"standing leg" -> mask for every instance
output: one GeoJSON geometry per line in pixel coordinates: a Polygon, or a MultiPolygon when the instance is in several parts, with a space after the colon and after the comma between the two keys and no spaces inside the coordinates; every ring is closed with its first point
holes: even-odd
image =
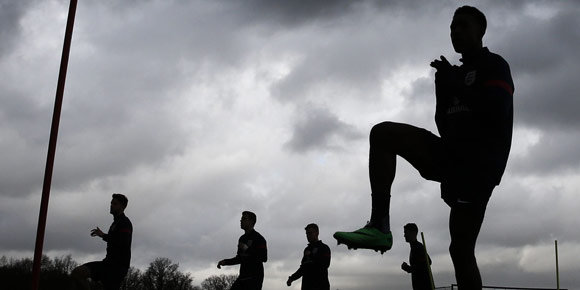
{"type": "Polygon", "coordinates": [[[245,290],[244,286],[242,281],[238,278],[232,285],[229,290],[245,290]]]}
{"type": "Polygon", "coordinates": [[[90,290],[89,285],[88,278],[89,278],[91,274],[90,270],[87,266],[83,265],[81,265],[73,270],[71,273],[72,286],[71,289],[76,290],[78,289],[83,290],[90,290]]]}
{"type": "Polygon", "coordinates": [[[454,266],[457,283],[460,290],[471,290],[482,289],[482,279],[477,264],[475,254],[475,245],[484,219],[486,204],[466,203],[468,204],[456,204],[451,207],[449,222],[451,241],[449,249],[454,266]]]}

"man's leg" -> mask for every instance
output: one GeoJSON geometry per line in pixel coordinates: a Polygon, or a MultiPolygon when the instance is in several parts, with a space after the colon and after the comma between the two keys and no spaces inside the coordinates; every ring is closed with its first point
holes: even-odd
{"type": "Polygon", "coordinates": [[[253,280],[252,283],[253,284],[252,289],[260,290],[262,289],[264,277],[262,276],[260,277],[256,277],[251,280],[253,280]]]}
{"type": "Polygon", "coordinates": [[[81,265],[73,270],[71,273],[72,284],[71,289],[74,290],[80,289],[81,290],[90,290],[89,285],[88,278],[90,277],[91,273],[89,268],[85,265],[81,265]]]}
{"type": "Polygon", "coordinates": [[[450,214],[449,223],[451,242],[449,249],[455,270],[455,274],[459,290],[469,290],[482,289],[482,281],[475,257],[475,245],[484,219],[486,204],[469,203],[463,204],[459,203],[452,206],[450,214]]]}
{"type": "Polygon", "coordinates": [[[373,127],[370,136],[369,167],[369,176],[372,195],[372,206],[371,221],[377,227],[384,231],[390,231],[390,226],[388,222],[388,218],[390,203],[390,195],[391,187],[395,177],[396,169],[396,155],[400,156],[406,160],[417,169],[418,169],[425,178],[433,180],[440,180],[436,174],[440,173],[439,169],[442,150],[440,138],[426,130],[406,124],[389,122],[383,122],[373,127]]]}
{"type": "Polygon", "coordinates": [[[106,270],[101,281],[103,284],[103,290],[118,290],[121,286],[124,279],[129,269],[116,267],[108,265],[106,270]]]}
{"type": "Polygon", "coordinates": [[[244,290],[244,286],[241,280],[239,278],[237,279],[236,279],[230,288],[230,290],[244,290]]]}
{"type": "Polygon", "coordinates": [[[440,138],[426,130],[406,124],[390,122],[384,122],[373,126],[370,135],[369,173],[372,195],[372,207],[370,223],[366,227],[354,232],[337,232],[334,236],[339,243],[345,243],[348,247],[374,249],[383,252],[390,249],[392,245],[392,236],[390,232],[389,216],[390,196],[390,189],[394,179],[396,170],[396,156],[398,155],[404,158],[420,171],[421,175],[427,179],[440,181],[439,175],[441,171],[442,147],[440,138]]]}

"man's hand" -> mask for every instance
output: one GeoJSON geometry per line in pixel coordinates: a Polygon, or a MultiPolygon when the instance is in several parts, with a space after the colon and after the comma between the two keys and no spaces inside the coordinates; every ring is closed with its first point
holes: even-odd
{"type": "Polygon", "coordinates": [[[94,237],[95,236],[103,237],[104,235],[104,234],[100,228],[98,227],[96,228],[91,230],[91,231],[90,235],[94,237]]]}
{"type": "Polygon", "coordinates": [[[291,285],[293,281],[291,278],[292,277],[288,277],[287,283],[286,281],[287,286],[291,286],[291,285]]]}
{"type": "MultiPolygon", "coordinates": [[[[440,56],[440,59],[436,59],[429,65],[437,70],[435,74],[436,94],[440,94],[444,91],[447,92],[451,91],[455,92],[461,85],[462,81],[459,77],[458,67],[450,64],[448,60],[444,56],[440,56]]],[[[442,95],[447,95],[446,93],[442,95]]]]}
{"type": "Polygon", "coordinates": [[[224,260],[220,260],[217,265],[217,268],[220,269],[221,269],[221,266],[224,265],[224,260]]]}
{"type": "Polygon", "coordinates": [[[438,70],[439,71],[444,71],[450,69],[452,66],[449,62],[444,56],[440,56],[440,60],[436,59],[430,63],[430,66],[438,70]]]}
{"type": "Polygon", "coordinates": [[[405,262],[403,262],[401,266],[402,270],[403,270],[410,273],[411,271],[411,267],[405,262]]]}

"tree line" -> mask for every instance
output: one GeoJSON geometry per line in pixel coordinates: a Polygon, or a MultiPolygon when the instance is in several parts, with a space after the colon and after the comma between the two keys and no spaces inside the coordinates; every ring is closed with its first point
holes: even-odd
{"type": "MultiPolygon", "coordinates": [[[[160,257],[153,260],[145,271],[132,267],[128,271],[120,290],[225,290],[229,289],[238,275],[213,275],[202,281],[200,285],[193,285],[193,277],[188,273],[184,273],[179,270],[179,265],[166,258],[160,257]]],[[[69,255],[52,259],[46,256],[42,256],[41,265],[40,284],[39,289],[43,290],[62,289],[70,289],[70,274],[79,264],[69,255]]],[[[33,260],[29,258],[15,259],[2,256],[0,260],[0,284],[4,290],[29,290],[32,277],[33,260]]],[[[100,283],[91,281],[91,290],[102,290],[100,283]]]]}

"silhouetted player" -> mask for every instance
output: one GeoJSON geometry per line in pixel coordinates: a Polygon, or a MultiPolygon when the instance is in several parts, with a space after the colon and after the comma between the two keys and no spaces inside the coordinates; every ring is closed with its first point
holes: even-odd
{"type": "Polygon", "coordinates": [[[267,246],[266,241],[263,236],[253,229],[258,218],[253,212],[243,211],[239,226],[246,232],[239,238],[237,254],[234,258],[222,260],[218,262],[217,266],[220,270],[223,265],[235,265],[240,264],[240,269],[239,276],[230,289],[233,290],[258,290],[262,289],[264,273],[263,263],[267,261],[267,246]]]}
{"type": "Polygon", "coordinates": [[[287,286],[291,286],[291,283],[295,280],[302,278],[302,290],[329,290],[330,286],[328,278],[328,269],[330,265],[331,257],[331,252],[328,246],[318,239],[319,235],[319,227],[313,223],[306,226],[305,230],[307,239],[309,243],[307,247],[304,250],[304,254],[299,269],[287,279],[287,286]]]}
{"type": "Polygon", "coordinates": [[[114,217],[114,221],[105,235],[98,226],[96,229],[91,230],[91,236],[99,236],[107,243],[106,256],[102,261],[89,262],[74,269],[71,274],[73,281],[73,289],[89,289],[89,285],[87,280],[89,277],[94,281],[101,281],[105,290],[115,290],[119,288],[130,266],[132,234],[132,224],[129,219],[125,216],[124,211],[128,203],[128,199],[122,194],[114,193],[110,205],[110,212],[114,217]]]}
{"type": "Polygon", "coordinates": [[[436,108],[435,120],[441,138],[424,129],[401,123],[385,122],[375,125],[370,134],[369,174],[372,194],[372,209],[370,221],[366,226],[354,232],[337,232],[334,236],[340,243],[344,243],[350,248],[368,248],[384,252],[392,247],[392,235],[390,231],[389,218],[390,189],[395,175],[396,155],[401,156],[415,167],[425,179],[441,182],[441,197],[450,207],[449,227],[451,239],[450,252],[454,265],[457,282],[460,289],[481,289],[481,280],[474,253],[475,245],[484,217],[486,206],[494,188],[500,181],[505,169],[511,145],[513,118],[513,94],[514,88],[508,64],[502,57],[489,51],[481,42],[486,29],[486,17],[475,7],[464,6],[456,9],[450,28],[451,41],[456,52],[462,55],[462,66],[452,66],[443,56],[430,64],[435,68],[436,108]]]}
{"type": "Polygon", "coordinates": [[[404,226],[404,236],[405,240],[410,246],[410,250],[409,261],[410,265],[405,262],[402,263],[401,268],[412,275],[412,286],[413,290],[432,290],[429,271],[427,263],[427,259],[429,259],[429,266],[431,263],[431,259],[426,254],[423,244],[417,241],[418,229],[417,225],[413,223],[409,223],[404,226]]]}

